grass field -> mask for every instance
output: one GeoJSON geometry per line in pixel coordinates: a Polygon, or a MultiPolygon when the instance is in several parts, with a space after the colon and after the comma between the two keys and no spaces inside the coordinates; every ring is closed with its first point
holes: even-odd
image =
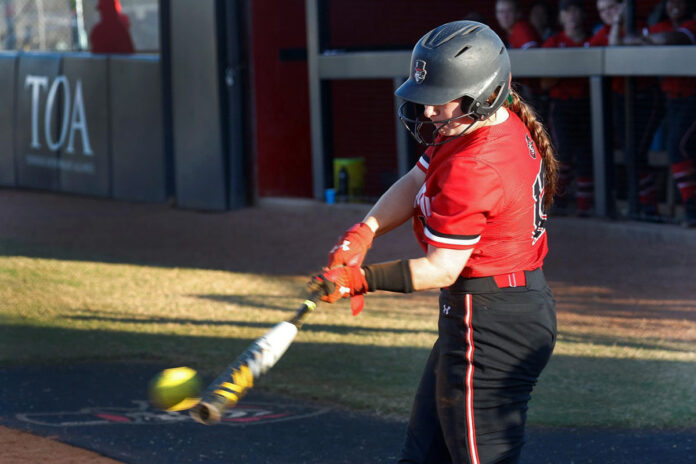
{"type": "MultiPolygon", "coordinates": [[[[193,269],[169,268],[22,256],[13,243],[0,241],[0,364],[71,362],[83,360],[115,360],[154,361],[194,367],[210,378],[271,325],[291,315],[300,301],[305,279],[193,269]]],[[[655,428],[696,427],[696,353],[692,337],[695,324],[683,321],[654,329],[628,330],[609,319],[588,318],[573,310],[584,290],[560,284],[552,286],[559,301],[559,338],[554,357],[541,378],[530,406],[530,423],[538,425],[655,428]]],[[[347,302],[332,306],[323,305],[313,314],[284,358],[257,386],[261,389],[294,395],[394,417],[406,418],[423,364],[436,337],[435,292],[426,292],[405,297],[383,293],[367,296],[367,308],[359,317],[351,317],[347,302]]],[[[694,311],[695,301],[685,301],[680,308],[694,311]]],[[[622,305],[607,297],[608,304],[622,305]]]]}

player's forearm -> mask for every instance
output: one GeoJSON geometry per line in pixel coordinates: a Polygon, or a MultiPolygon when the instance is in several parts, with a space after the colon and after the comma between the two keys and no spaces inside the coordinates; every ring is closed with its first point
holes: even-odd
{"type": "Polygon", "coordinates": [[[376,236],[382,235],[402,224],[412,216],[415,197],[423,183],[425,176],[416,166],[411,171],[394,183],[380,198],[363,220],[375,233],[376,236]]]}
{"type": "Polygon", "coordinates": [[[473,249],[465,250],[457,250],[443,249],[430,247],[426,257],[415,259],[409,261],[414,291],[442,288],[452,285],[460,275],[473,251],[473,249]]]}

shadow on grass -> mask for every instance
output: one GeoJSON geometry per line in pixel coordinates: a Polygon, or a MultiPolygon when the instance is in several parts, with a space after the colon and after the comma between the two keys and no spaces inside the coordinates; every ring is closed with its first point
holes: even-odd
{"type": "Polygon", "coordinates": [[[126,244],[118,243],[111,250],[108,243],[82,243],[78,241],[58,245],[47,243],[26,242],[12,238],[0,238],[0,256],[51,259],[67,261],[88,261],[112,264],[139,265],[167,268],[180,268],[264,274],[276,276],[307,275],[320,271],[325,262],[325,253],[316,252],[316,266],[307,267],[307,264],[297,263],[294,256],[273,256],[271,247],[263,248],[257,244],[253,246],[249,256],[242,259],[235,257],[235,250],[217,250],[213,244],[204,242],[197,248],[189,245],[183,247],[175,241],[171,243],[162,243],[152,240],[135,245],[131,243],[126,244]],[[277,265],[281,259],[284,265],[277,265]]]}
{"type": "Polygon", "coordinates": [[[657,350],[669,352],[684,353],[694,353],[693,347],[687,348],[689,342],[679,338],[661,338],[655,341],[648,339],[637,340],[623,337],[613,337],[593,334],[587,335],[566,334],[561,332],[558,338],[559,342],[578,344],[590,344],[599,349],[604,348],[632,348],[650,350],[657,350]],[[684,345],[684,348],[667,345],[670,343],[684,345]]]}
{"type": "MultiPolygon", "coordinates": [[[[530,421],[532,425],[645,428],[664,427],[680,428],[696,426],[696,399],[693,394],[696,372],[692,362],[555,355],[542,375],[538,386],[532,396],[530,421]]],[[[429,352],[427,348],[356,345],[341,343],[306,343],[296,341],[275,368],[259,381],[260,390],[288,394],[301,398],[339,403],[356,409],[407,416],[422,369],[429,352]]],[[[206,380],[210,380],[248,346],[252,340],[226,337],[190,336],[96,330],[91,331],[27,325],[19,320],[0,322],[0,365],[51,364],[67,364],[82,361],[112,361],[155,362],[171,366],[188,365],[201,371],[206,380]]],[[[109,385],[97,385],[93,388],[108,389],[109,385]]]]}
{"type": "MultiPolygon", "coordinates": [[[[244,309],[255,308],[266,310],[290,311],[295,310],[300,308],[300,302],[307,297],[302,283],[298,283],[297,285],[288,289],[296,294],[277,295],[257,294],[199,294],[185,295],[190,297],[243,307],[244,309]],[[279,300],[283,300],[283,304],[275,303],[279,300]],[[293,297],[295,300],[290,301],[293,297]]],[[[433,308],[431,315],[437,318],[437,304],[438,292],[421,292],[406,296],[401,294],[385,292],[377,293],[372,293],[367,296],[367,303],[366,310],[369,310],[370,304],[379,305],[384,305],[386,300],[390,300],[395,298],[408,298],[409,302],[419,302],[424,304],[429,308],[433,308]]],[[[390,310],[399,310],[398,305],[394,305],[390,310]]],[[[326,303],[320,303],[323,305],[329,305],[326,303]]],[[[409,308],[407,311],[412,312],[409,308]]]]}
{"type": "Polygon", "coordinates": [[[648,318],[696,321],[696,300],[687,301],[681,300],[671,300],[660,297],[660,301],[643,301],[639,299],[622,301],[617,301],[611,297],[595,299],[569,296],[563,296],[557,299],[560,307],[565,312],[581,315],[593,315],[623,319],[639,319],[648,318]]]}
{"type": "MultiPolygon", "coordinates": [[[[204,243],[201,250],[191,249],[179,249],[175,244],[149,243],[142,243],[132,249],[120,247],[118,253],[110,252],[108,246],[91,244],[92,248],[85,246],[79,241],[59,247],[46,243],[27,243],[18,239],[0,238],[0,256],[12,256],[73,261],[90,261],[117,264],[141,265],[167,268],[178,267],[193,269],[218,270],[233,272],[254,273],[277,276],[297,276],[317,271],[325,258],[317,259],[317,268],[308,271],[300,266],[291,273],[285,272],[277,266],[278,261],[291,263],[298,257],[290,255],[273,257],[271,252],[259,258],[258,262],[254,259],[232,259],[225,253],[220,251],[214,252],[210,250],[212,244],[204,243]]],[[[597,300],[592,296],[558,295],[559,310],[575,314],[604,316],[630,320],[651,318],[680,321],[687,320],[696,321],[696,300],[670,299],[660,296],[660,301],[641,301],[641,297],[633,301],[627,301],[634,296],[612,291],[597,300]]],[[[237,295],[221,295],[210,294],[194,296],[213,301],[282,310],[293,309],[284,306],[276,305],[237,295]]],[[[574,277],[573,285],[581,285],[584,281],[581,277],[574,277]]],[[[553,277],[553,272],[549,272],[549,276],[553,277]]]]}
{"type": "MultiPolygon", "coordinates": [[[[270,322],[257,322],[228,320],[224,321],[216,320],[203,320],[184,318],[169,318],[159,317],[135,318],[130,315],[126,316],[114,316],[112,312],[107,315],[97,315],[94,310],[84,310],[85,313],[90,313],[90,315],[63,316],[62,319],[78,321],[93,321],[119,323],[127,323],[151,325],[172,324],[202,326],[231,326],[269,329],[276,323],[270,322]]],[[[374,333],[392,333],[396,334],[413,333],[429,333],[436,334],[435,330],[396,329],[388,328],[376,328],[363,326],[315,324],[310,320],[301,327],[303,332],[325,332],[343,335],[374,333]]]]}
{"type": "MultiPolygon", "coordinates": [[[[276,296],[259,294],[255,295],[211,294],[202,294],[200,295],[186,295],[189,297],[208,300],[225,304],[230,304],[244,307],[244,309],[254,308],[268,310],[274,310],[285,311],[299,309],[300,303],[293,303],[294,307],[287,304],[282,305],[271,302],[274,300],[283,300],[287,303],[288,295],[282,296],[276,296]]],[[[295,295],[298,302],[303,298],[307,297],[300,292],[295,295]]]]}

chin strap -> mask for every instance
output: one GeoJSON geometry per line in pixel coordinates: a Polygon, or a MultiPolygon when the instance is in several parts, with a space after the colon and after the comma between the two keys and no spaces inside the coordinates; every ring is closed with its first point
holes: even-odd
{"type": "Polygon", "coordinates": [[[419,144],[430,146],[438,146],[452,141],[462,136],[467,134],[474,124],[485,119],[482,115],[475,113],[464,114],[460,116],[443,121],[423,121],[407,117],[404,112],[405,105],[411,102],[404,102],[399,109],[399,119],[406,129],[419,144]],[[426,142],[421,135],[421,131],[426,124],[433,125],[433,130],[431,134],[434,140],[438,139],[438,130],[454,121],[467,117],[473,119],[473,122],[466,127],[466,129],[456,136],[446,137],[440,142],[426,142]],[[412,129],[409,124],[414,125],[412,129]]]}

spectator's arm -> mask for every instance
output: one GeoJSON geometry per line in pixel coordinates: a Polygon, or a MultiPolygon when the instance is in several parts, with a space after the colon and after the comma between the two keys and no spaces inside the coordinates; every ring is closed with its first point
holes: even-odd
{"type": "Polygon", "coordinates": [[[690,37],[685,33],[678,31],[667,31],[663,32],[660,32],[649,34],[642,36],[626,37],[622,40],[624,45],[691,45],[692,43],[690,37]]]}
{"type": "Polygon", "coordinates": [[[622,26],[621,18],[619,17],[612,23],[608,38],[608,44],[611,46],[620,45],[624,44],[623,40],[620,34],[622,26]]]}
{"type": "Polygon", "coordinates": [[[560,80],[560,78],[554,77],[543,77],[545,78],[540,78],[540,86],[541,90],[545,92],[547,91],[556,85],[560,80]]]}
{"type": "Polygon", "coordinates": [[[624,24],[625,12],[625,3],[620,3],[616,9],[616,13],[612,21],[610,30],[608,38],[608,45],[612,46],[625,44],[624,40],[621,36],[621,32],[624,24]]]}
{"type": "Polygon", "coordinates": [[[651,45],[691,45],[692,43],[690,37],[682,31],[667,31],[665,32],[655,33],[645,36],[645,43],[651,45]]]}

